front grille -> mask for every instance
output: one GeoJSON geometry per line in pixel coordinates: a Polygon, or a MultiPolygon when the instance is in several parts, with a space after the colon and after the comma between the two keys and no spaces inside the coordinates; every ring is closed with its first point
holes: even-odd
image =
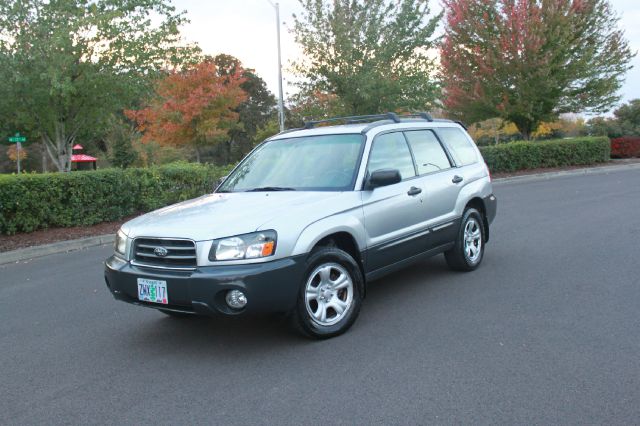
{"type": "Polygon", "coordinates": [[[195,268],[197,264],[195,243],[190,240],[151,238],[138,238],[134,240],[133,251],[133,259],[141,264],[152,267],[177,268],[195,268]],[[159,255],[158,251],[165,252],[161,249],[166,249],[166,255],[159,255]]]}

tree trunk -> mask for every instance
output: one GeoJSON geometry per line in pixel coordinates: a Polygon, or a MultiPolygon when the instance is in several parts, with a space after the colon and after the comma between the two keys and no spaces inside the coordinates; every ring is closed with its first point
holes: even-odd
{"type": "Polygon", "coordinates": [[[67,172],[71,170],[71,161],[72,147],[75,140],[75,134],[66,135],[64,123],[59,122],[55,124],[55,134],[53,138],[47,133],[43,131],[42,142],[46,149],[47,153],[59,172],[67,172]]]}
{"type": "Polygon", "coordinates": [[[525,141],[529,141],[534,130],[537,128],[538,124],[528,119],[524,118],[517,119],[510,119],[515,124],[519,131],[525,141]]]}
{"type": "Polygon", "coordinates": [[[47,151],[44,142],[42,142],[41,147],[41,154],[42,168],[42,172],[47,174],[48,170],[47,159],[47,151]]]}
{"type": "Polygon", "coordinates": [[[201,163],[201,158],[200,151],[198,145],[195,145],[196,161],[197,163],[201,163]]]}

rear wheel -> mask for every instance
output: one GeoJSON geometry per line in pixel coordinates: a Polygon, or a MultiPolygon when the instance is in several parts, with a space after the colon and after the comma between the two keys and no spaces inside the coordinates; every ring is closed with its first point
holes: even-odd
{"type": "Polygon", "coordinates": [[[355,260],[345,251],[332,247],[322,247],[312,253],[309,258],[300,291],[297,305],[291,317],[295,327],[307,336],[319,339],[329,338],[343,333],[350,328],[357,318],[361,306],[364,283],[360,269],[355,260]]]}
{"type": "Polygon", "coordinates": [[[454,247],[445,253],[445,257],[448,264],[452,269],[462,271],[471,271],[476,269],[480,264],[483,258],[485,237],[483,218],[479,211],[473,208],[468,208],[463,215],[460,228],[455,243],[454,247]]]}

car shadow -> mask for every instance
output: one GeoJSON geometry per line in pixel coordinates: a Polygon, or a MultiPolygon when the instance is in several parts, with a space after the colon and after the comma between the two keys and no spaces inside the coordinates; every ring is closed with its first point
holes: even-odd
{"type": "MultiPolygon", "coordinates": [[[[137,324],[135,334],[128,330],[122,338],[134,347],[147,348],[167,354],[187,352],[209,354],[213,351],[220,356],[249,357],[253,354],[279,350],[283,346],[312,347],[323,343],[305,337],[295,331],[285,314],[241,317],[186,317],[182,318],[170,317],[158,312],[153,311],[137,324]]],[[[417,293],[422,301],[435,288],[450,282],[451,273],[441,255],[420,262],[407,268],[370,283],[359,321],[363,320],[363,312],[370,319],[387,314],[389,297],[397,299],[399,304],[414,300],[417,293]]],[[[348,334],[337,338],[347,338],[348,334]]]]}

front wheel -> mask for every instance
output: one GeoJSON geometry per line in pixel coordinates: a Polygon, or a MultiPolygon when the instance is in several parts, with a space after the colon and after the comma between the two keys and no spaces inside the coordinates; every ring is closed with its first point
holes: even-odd
{"type": "Polygon", "coordinates": [[[303,333],[313,338],[322,339],[333,337],[343,333],[350,328],[357,318],[361,306],[364,282],[359,266],[349,254],[342,250],[332,247],[323,247],[313,252],[309,258],[298,298],[298,302],[293,314],[292,319],[295,327],[303,333]]]}
{"type": "Polygon", "coordinates": [[[471,271],[476,269],[480,264],[483,258],[485,237],[483,218],[479,211],[473,208],[469,208],[464,212],[459,230],[454,247],[445,253],[445,257],[448,264],[452,269],[462,271],[471,271]]]}

